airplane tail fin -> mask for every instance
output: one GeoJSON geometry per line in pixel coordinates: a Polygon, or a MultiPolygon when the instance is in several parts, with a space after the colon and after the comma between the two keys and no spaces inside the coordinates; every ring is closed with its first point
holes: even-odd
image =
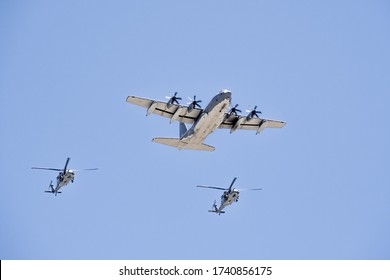
{"type": "Polygon", "coordinates": [[[181,139],[183,136],[187,131],[188,130],[185,124],[181,122],[180,121],[179,128],[179,132],[180,134],[179,135],[181,139]]]}
{"type": "Polygon", "coordinates": [[[213,151],[216,149],[215,148],[209,145],[203,143],[197,144],[189,144],[182,141],[178,138],[166,138],[156,137],[158,138],[153,138],[152,141],[158,143],[178,148],[179,149],[187,149],[198,150],[209,151],[213,151]]]}

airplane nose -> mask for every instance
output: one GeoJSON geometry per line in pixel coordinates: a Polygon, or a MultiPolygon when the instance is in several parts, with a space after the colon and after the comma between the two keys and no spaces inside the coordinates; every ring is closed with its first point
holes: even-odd
{"type": "Polygon", "coordinates": [[[230,102],[231,102],[231,92],[226,92],[224,96],[224,98],[230,102]]]}
{"type": "Polygon", "coordinates": [[[231,92],[226,92],[226,98],[230,100],[231,98],[231,92]]]}
{"type": "Polygon", "coordinates": [[[222,95],[224,99],[228,99],[231,100],[231,92],[228,90],[223,90],[222,92],[221,90],[221,95],[222,95]]]}

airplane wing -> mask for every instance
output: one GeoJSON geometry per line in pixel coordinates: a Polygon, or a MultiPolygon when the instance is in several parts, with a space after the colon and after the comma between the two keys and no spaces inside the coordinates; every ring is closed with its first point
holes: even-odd
{"type": "Polygon", "coordinates": [[[286,122],[282,121],[264,119],[260,118],[252,118],[248,120],[246,116],[238,115],[230,115],[226,112],[224,120],[219,127],[220,128],[230,129],[232,134],[236,129],[252,130],[256,130],[256,134],[260,133],[263,129],[268,128],[281,128],[285,126],[286,122]]]}
{"type": "Polygon", "coordinates": [[[195,108],[189,111],[189,107],[188,106],[173,104],[169,104],[166,102],[153,100],[134,96],[127,96],[126,102],[130,103],[147,108],[147,115],[152,114],[156,114],[171,119],[171,122],[175,121],[179,121],[185,123],[193,123],[198,117],[202,113],[203,109],[195,108]]]}

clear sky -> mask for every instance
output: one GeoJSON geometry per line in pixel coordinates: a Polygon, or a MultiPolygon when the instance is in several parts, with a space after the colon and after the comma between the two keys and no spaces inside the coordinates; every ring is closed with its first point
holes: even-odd
{"type": "Polygon", "coordinates": [[[390,3],[385,1],[196,1],[0,1],[0,259],[390,259],[390,124],[390,3]],[[283,129],[269,129],[256,136],[254,131],[216,131],[204,142],[217,148],[214,152],[179,150],[151,142],[152,137],[178,137],[178,124],[155,115],[145,117],[146,110],[124,102],[129,94],[161,100],[176,91],[185,99],[196,94],[203,106],[224,87],[232,91],[232,102],[244,110],[257,105],[263,117],[287,121],[283,129]],[[227,213],[219,216],[206,212],[221,195],[220,191],[195,188],[197,184],[227,186],[237,176],[236,187],[262,187],[262,192],[242,192],[240,201],[225,209],[227,213]],[[43,192],[58,173],[49,171],[31,170],[32,166],[63,168],[66,157],[70,157],[69,169],[99,167],[98,171],[77,173],[74,183],[65,187],[57,197],[43,192]]]}

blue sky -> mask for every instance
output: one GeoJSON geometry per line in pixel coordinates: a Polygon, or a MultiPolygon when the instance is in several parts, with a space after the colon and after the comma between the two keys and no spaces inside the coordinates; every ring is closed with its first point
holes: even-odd
{"type": "Polygon", "coordinates": [[[386,1],[112,1],[1,1],[0,6],[0,170],[0,259],[390,259],[389,118],[390,90],[390,4],[386,1]],[[203,106],[224,87],[232,91],[232,103],[244,110],[257,105],[264,117],[288,121],[283,129],[267,130],[256,136],[254,131],[216,131],[204,142],[217,148],[214,152],[181,151],[151,142],[152,137],[177,137],[179,125],[159,116],[145,117],[145,110],[124,102],[128,94],[162,100],[177,90],[183,98],[196,94],[203,106]],[[242,193],[240,201],[226,209],[226,214],[219,216],[207,212],[220,191],[194,188],[198,184],[228,186],[233,178],[238,176],[237,187],[261,187],[264,191],[242,193]],[[99,167],[99,172],[77,172],[75,182],[65,187],[62,194],[55,197],[43,192],[57,173],[48,171],[30,170],[32,166],[63,167],[66,157],[70,157],[69,169],[99,167]]]}

